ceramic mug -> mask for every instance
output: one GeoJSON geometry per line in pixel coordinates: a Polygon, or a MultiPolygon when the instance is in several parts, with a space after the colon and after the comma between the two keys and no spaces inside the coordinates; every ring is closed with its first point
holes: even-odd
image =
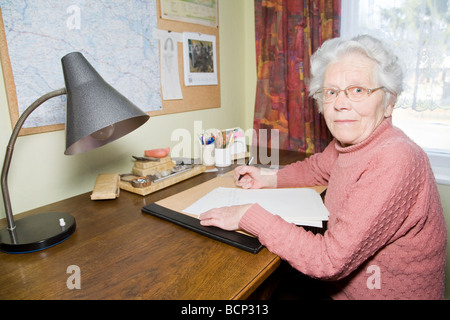
{"type": "Polygon", "coordinates": [[[231,165],[231,149],[229,148],[215,148],[214,154],[215,163],[216,167],[227,167],[231,165]]]}

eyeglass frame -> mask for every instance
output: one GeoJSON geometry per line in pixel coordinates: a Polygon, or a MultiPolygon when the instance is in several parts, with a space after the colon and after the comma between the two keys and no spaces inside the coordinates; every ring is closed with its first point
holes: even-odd
{"type": "Polygon", "coordinates": [[[370,89],[362,86],[352,85],[354,86],[349,86],[344,89],[338,89],[326,87],[318,89],[313,95],[316,99],[321,101],[323,103],[330,103],[336,100],[340,93],[343,92],[348,99],[354,102],[357,102],[362,101],[376,91],[381,89],[385,89],[385,87],[381,87],[370,89]],[[349,94],[348,90],[352,88],[361,88],[366,90],[367,91],[367,95],[360,100],[355,100],[350,97],[349,94]],[[318,93],[320,92],[318,91],[325,91],[326,89],[330,89],[336,91],[336,95],[333,99],[329,101],[325,101],[325,99],[319,97],[318,93]]]}

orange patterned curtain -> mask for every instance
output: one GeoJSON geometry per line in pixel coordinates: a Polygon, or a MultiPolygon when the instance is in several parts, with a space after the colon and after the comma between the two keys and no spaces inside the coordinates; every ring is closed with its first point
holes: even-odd
{"type": "Polygon", "coordinates": [[[325,40],[339,36],[341,0],[255,0],[255,19],[257,70],[257,91],[255,107],[254,129],[256,130],[255,143],[261,146],[276,146],[274,139],[279,139],[279,149],[294,150],[310,154],[322,151],[331,140],[331,136],[327,128],[322,115],[318,113],[314,100],[309,98],[307,80],[310,75],[310,58],[312,54],[325,40]],[[273,129],[278,129],[278,135],[271,134],[273,129]]]}

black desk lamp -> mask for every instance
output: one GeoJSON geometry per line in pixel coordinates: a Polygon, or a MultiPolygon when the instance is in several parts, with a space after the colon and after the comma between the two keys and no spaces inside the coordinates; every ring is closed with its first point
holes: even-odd
{"type": "Polygon", "coordinates": [[[0,231],[0,250],[10,253],[22,253],[42,250],[59,243],[68,238],[76,229],[75,219],[68,213],[51,212],[33,215],[14,221],[7,183],[7,178],[15,142],[26,119],[36,108],[49,99],[63,94],[67,94],[66,139],[66,155],[78,154],[100,147],[125,135],[141,126],[148,120],[149,116],[142,111],[103,80],[80,52],[74,52],[66,55],[61,59],[65,84],[65,88],[48,93],[37,100],[24,111],[17,122],[12,132],[6,152],[1,177],[2,194],[6,212],[7,226],[0,231]]]}

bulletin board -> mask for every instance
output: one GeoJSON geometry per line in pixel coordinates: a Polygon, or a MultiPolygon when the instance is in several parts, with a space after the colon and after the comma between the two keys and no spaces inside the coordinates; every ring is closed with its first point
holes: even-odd
{"type": "Polygon", "coordinates": [[[195,24],[169,20],[161,18],[161,11],[160,0],[157,0],[158,20],[158,29],[181,33],[186,32],[192,32],[202,34],[211,35],[216,37],[216,47],[217,61],[218,85],[212,86],[184,86],[184,73],[183,66],[184,62],[183,57],[183,50],[182,43],[178,42],[178,60],[180,76],[180,81],[183,98],[182,100],[163,100],[163,107],[161,111],[154,111],[148,114],[153,115],[182,112],[204,109],[217,108],[221,107],[220,82],[220,73],[219,34],[219,27],[211,27],[195,24]]]}
{"type": "MultiPolygon", "coordinates": [[[[214,36],[215,38],[217,65],[217,85],[189,86],[184,86],[184,73],[183,42],[177,42],[178,54],[178,65],[180,84],[182,95],[182,99],[172,100],[165,100],[161,93],[159,102],[160,107],[155,110],[145,111],[151,116],[185,112],[204,109],[219,108],[221,99],[220,96],[220,80],[219,29],[218,25],[215,27],[198,24],[163,19],[161,15],[161,5],[160,0],[148,0],[156,2],[157,29],[162,30],[179,33],[188,32],[214,36]]],[[[14,127],[20,115],[19,112],[15,81],[10,59],[2,15],[0,7],[0,62],[1,62],[12,126],[14,127]]],[[[25,135],[52,131],[63,130],[65,126],[63,122],[62,124],[46,125],[38,126],[27,128],[23,127],[19,135],[25,135]]],[[[36,94],[35,100],[42,95],[52,91],[52,90],[36,94]]]]}

